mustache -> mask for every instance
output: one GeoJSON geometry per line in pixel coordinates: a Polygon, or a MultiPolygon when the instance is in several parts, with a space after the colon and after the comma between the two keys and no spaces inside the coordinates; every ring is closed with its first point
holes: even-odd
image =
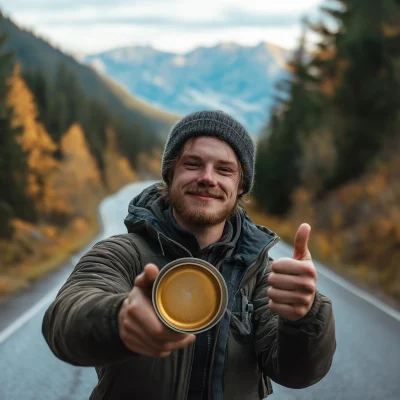
{"type": "Polygon", "coordinates": [[[206,197],[212,197],[218,199],[223,199],[225,198],[224,194],[220,191],[214,190],[206,190],[198,188],[190,188],[186,190],[185,193],[186,194],[198,195],[206,197]]]}

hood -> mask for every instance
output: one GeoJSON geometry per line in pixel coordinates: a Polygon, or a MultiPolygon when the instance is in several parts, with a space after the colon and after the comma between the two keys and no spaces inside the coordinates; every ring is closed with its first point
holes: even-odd
{"type": "Polygon", "coordinates": [[[129,232],[137,231],[136,225],[146,223],[150,225],[159,231],[162,231],[162,225],[166,223],[163,213],[169,206],[162,197],[157,187],[161,185],[161,182],[158,182],[145,189],[137,196],[133,198],[128,207],[128,214],[125,219],[124,222],[129,232]]]}
{"type": "MultiPolygon", "coordinates": [[[[164,211],[170,206],[162,197],[157,188],[161,182],[150,185],[130,202],[127,215],[124,222],[129,232],[137,232],[140,228],[145,226],[150,231],[157,231],[158,237],[165,236],[167,220],[165,220],[164,211]]],[[[241,229],[237,229],[237,236],[235,239],[235,258],[241,259],[245,264],[249,265],[258,257],[260,253],[266,246],[271,247],[279,241],[279,237],[272,231],[265,227],[253,223],[244,209],[240,206],[238,218],[241,229]]]]}

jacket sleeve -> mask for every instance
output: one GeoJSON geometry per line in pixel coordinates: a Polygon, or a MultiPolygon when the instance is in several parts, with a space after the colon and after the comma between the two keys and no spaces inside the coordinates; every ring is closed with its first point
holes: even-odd
{"type": "Polygon", "coordinates": [[[70,276],[60,290],[56,298],[46,311],[43,321],[42,330],[45,339],[53,353],[62,360],[68,363],[79,366],[100,366],[118,361],[133,355],[124,345],[119,336],[117,321],[118,313],[123,301],[131,290],[135,277],[140,271],[140,261],[133,241],[128,239],[127,235],[119,235],[97,243],[93,248],[82,257],[70,276]]]}
{"type": "Polygon", "coordinates": [[[254,310],[253,314],[254,334],[254,343],[256,355],[263,373],[277,383],[286,387],[299,389],[313,385],[322,379],[328,372],[331,366],[336,347],[335,330],[335,325],[331,301],[317,291],[314,303],[309,313],[300,320],[293,322],[285,319],[270,311],[268,304],[267,290],[268,284],[268,277],[271,272],[272,259],[269,259],[266,269],[257,283],[253,297],[254,310]]]}

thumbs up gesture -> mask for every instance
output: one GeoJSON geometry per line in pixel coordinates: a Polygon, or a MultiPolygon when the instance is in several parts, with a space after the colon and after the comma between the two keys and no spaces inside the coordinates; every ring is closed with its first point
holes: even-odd
{"type": "Polygon", "coordinates": [[[302,224],[299,228],[296,234],[294,244],[294,252],[292,258],[282,258],[273,262],[271,272],[268,279],[269,286],[267,293],[269,300],[269,307],[271,311],[289,320],[294,321],[298,320],[305,316],[310,310],[313,304],[315,296],[317,276],[317,272],[312,260],[312,258],[307,246],[311,229],[310,225],[306,224],[302,224]]]}

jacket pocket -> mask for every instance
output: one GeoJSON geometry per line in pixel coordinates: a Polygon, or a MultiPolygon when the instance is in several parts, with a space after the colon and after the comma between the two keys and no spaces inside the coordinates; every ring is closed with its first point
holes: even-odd
{"type": "Polygon", "coordinates": [[[253,310],[253,304],[250,302],[243,289],[239,292],[236,297],[232,308],[231,317],[231,328],[232,334],[234,334],[237,340],[241,342],[249,342],[252,338],[253,328],[251,319],[251,315],[253,310]]]}

